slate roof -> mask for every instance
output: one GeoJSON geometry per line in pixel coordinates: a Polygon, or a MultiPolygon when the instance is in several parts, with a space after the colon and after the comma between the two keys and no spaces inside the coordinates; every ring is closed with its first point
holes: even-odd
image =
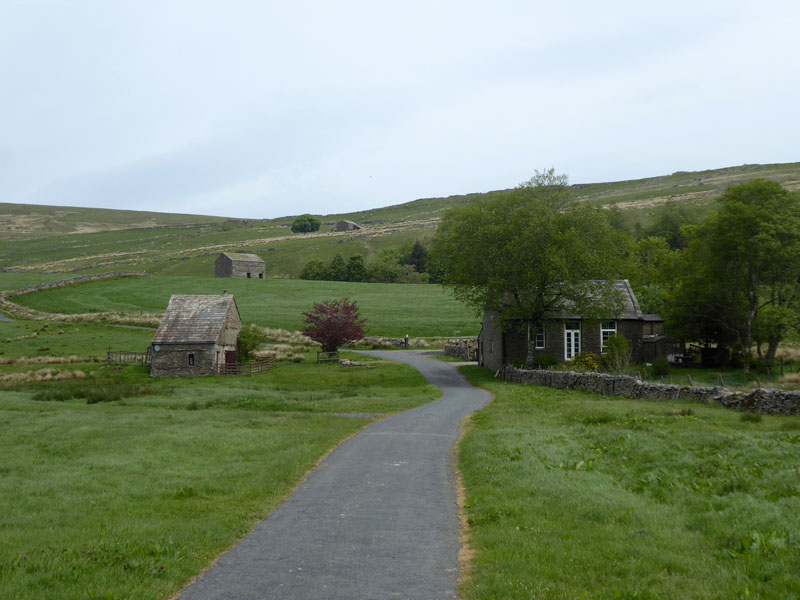
{"type": "Polygon", "coordinates": [[[232,295],[173,295],[166,310],[159,327],[153,339],[153,343],[215,343],[225,327],[226,318],[232,307],[238,314],[238,308],[232,295]]]}
{"type": "MultiPolygon", "coordinates": [[[[615,318],[622,319],[641,320],[644,316],[642,312],[628,280],[614,280],[613,285],[614,289],[621,293],[623,302],[623,311],[615,318]]],[[[559,312],[555,312],[548,318],[569,319],[578,319],[582,316],[572,312],[568,309],[559,312]]],[[[608,282],[600,280],[592,280],[588,283],[594,284],[597,288],[599,296],[603,285],[608,282]]]]}
{"type": "Polygon", "coordinates": [[[241,253],[224,252],[221,254],[232,260],[238,261],[255,262],[264,264],[264,260],[255,254],[241,253]]]}

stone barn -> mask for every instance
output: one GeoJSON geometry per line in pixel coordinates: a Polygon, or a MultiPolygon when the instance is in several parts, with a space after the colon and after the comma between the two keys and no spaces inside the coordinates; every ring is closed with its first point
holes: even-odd
{"type": "Polygon", "coordinates": [[[265,273],[265,263],[260,257],[254,254],[222,252],[215,262],[215,276],[218,278],[247,278],[264,279],[265,273]]]}
{"type": "Polygon", "coordinates": [[[527,365],[528,358],[547,354],[555,357],[557,362],[567,362],[582,352],[605,354],[605,343],[611,335],[621,334],[628,340],[633,362],[650,362],[654,359],[664,357],[668,350],[663,333],[663,321],[660,316],[643,314],[628,280],[617,280],[613,282],[616,293],[622,294],[623,310],[619,315],[608,315],[607,320],[591,321],[565,310],[549,315],[539,323],[514,323],[505,331],[501,329],[498,314],[492,311],[485,311],[479,341],[479,363],[495,371],[506,364],[527,365]]]}
{"type": "Polygon", "coordinates": [[[215,374],[219,365],[237,363],[237,338],[242,325],[237,305],[232,295],[173,295],[151,344],[151,377],[186,377],[215,374]]]}
{"type": "Polygon", "coordinates": [[[363,229],[363,227],[351,221],[343,220],[336,223],[336,231],[338,232],[355,231],[363,229]]]}

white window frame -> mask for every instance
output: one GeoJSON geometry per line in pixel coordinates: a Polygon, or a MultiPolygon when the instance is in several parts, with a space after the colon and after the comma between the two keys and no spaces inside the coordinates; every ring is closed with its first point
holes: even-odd
{"type": "Polygon", "coordinates": [[[581,352],[581,322],[574,320],[564,322],[564,357],[565,361],[571,361],[575,356],[581,352]]]}
{"type": "Polygon", "coordinates": [[[539,323],[535,325],[534,333],[535,339],[535,349],[540,350],[545,349],[546,345],[546,332],[545,327],[543,323],[539,323]]]}
{"type": "Polygon", "coordinates": [[[610,336],[618,334],[618,323],[615,319],[611,321],[601,321],[600,326],[600,342],[601,352],[603,355],[606,351],[607,340],[610,336]]]}

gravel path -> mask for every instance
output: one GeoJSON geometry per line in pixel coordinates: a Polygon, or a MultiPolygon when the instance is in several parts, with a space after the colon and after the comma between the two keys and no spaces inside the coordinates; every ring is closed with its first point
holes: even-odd
{"type": "Polygon", "coordinates": [[[457,597],[459,536],[458,510],[450,449],[459,437],[459,425],[466,415],[488,404],[490,395],[471,386],[450,364],[425,358],[416,352],[368,352],[372,356],[405,362],[417,368],[430,381],[445,392],[439,400],[374,423],[335,450],[295,493],[180,596],[181,600],[239,599],[382,599],[393,598],[433,600],[457,597]]]}

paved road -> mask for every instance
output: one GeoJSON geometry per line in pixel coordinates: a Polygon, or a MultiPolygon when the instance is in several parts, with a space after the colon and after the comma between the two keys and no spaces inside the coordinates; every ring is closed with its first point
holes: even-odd
{"type": "Polygon", "coordinates": [[[385,599],[392,598],[433,600],[457,597],[459,526],[450,448],[459,437],[459,423],[467,414],[488,404],[489,394],[471,387],[450,364],[425,358],[417,352],[369,352],[375,356],[409,363],[445,392],[439,400],[375,423],[335,450],[295,493],[180,596],[181,600],[318,599],[385,599]]]}

